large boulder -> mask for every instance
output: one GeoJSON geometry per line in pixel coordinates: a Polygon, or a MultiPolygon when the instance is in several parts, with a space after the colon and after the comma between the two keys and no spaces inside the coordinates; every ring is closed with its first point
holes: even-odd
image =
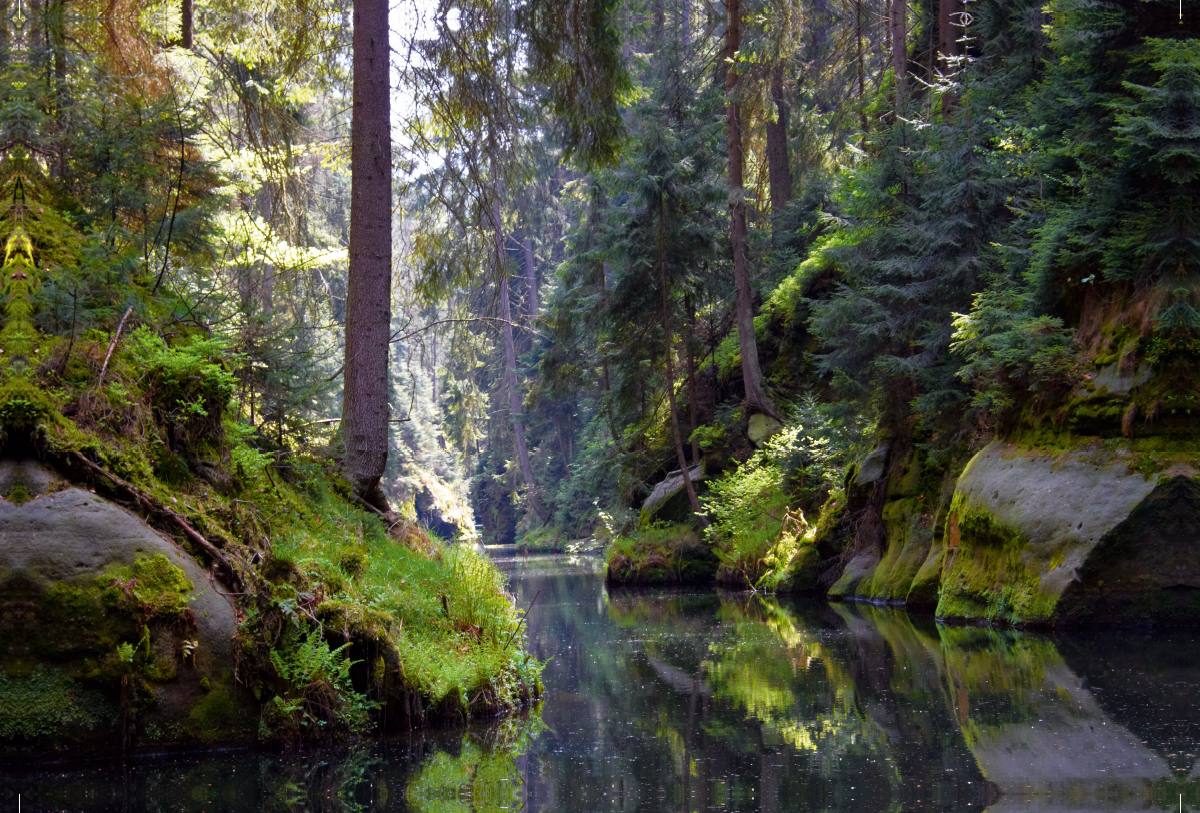
{"type": "MultiPolygon", "coordinates": [[[[690,524],[696,522],[686,491],[684,478],[681,470],[671,473],[656,485],[641,507],[639,519],[639,525],[644,528],[655,520],[678,524],[690,524]]],[[[702,493],[703,488],[700,484],[705,480],[702,466],[696,465],[689,469],[688,475],[697,494],[702,493]]]]}
{"type": "Polygon", "coordinates": [[[36,465],[5,462],[0,469],[0,515],[0,737],[0,753],[18,756],[65,750],[102,750],[152,744],[228,741],[253,735],[258,716],[255,704],[234,678],[234,638],[238,624],[230,600],[219,593],[209,575],[189,554],[120,507],[92,493],[58,483],[50,472],[36,465]]]}
{"type": "Polygon", "coordinates": [[[992,620],[1020,624],[1052,624],[1079,621],[1175,620],[1200,617],[1200,489],[1190,455],[1161,451],[1153,456],[1139,451],[1134,442],[1097,441],[1064,451],[1052,452],[994,441],[974,458],[958,481],[945,532],[939,612],[939,617],[992,620]]]}

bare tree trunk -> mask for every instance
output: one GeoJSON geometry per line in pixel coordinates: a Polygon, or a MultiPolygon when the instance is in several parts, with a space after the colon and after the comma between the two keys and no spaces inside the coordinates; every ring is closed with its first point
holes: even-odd
{"type": "Polygon", "coordinates": [[[669,293],[666,270],[665,222],[660,211],[658,234],[658,259],[661,294],[661,317],[664,340],[665,385],[668,398],[669,413],[677,457],[689,502],[693,512],[700,520],[703,525],[707,525],[702,515],[702,509],[691,480],[680,431],[675,393],[675,384],[673,364],[672,337],[670,324],[669,293]]]}
{"type": "Polygon", "coordinates": [[[391,312],[391,173],[388,3],[384,0],[355,0],[353,14],[353,83],[351,161],[352,179],[343,400],[341,429],[345,450],[343,468],[356,496],[384,511],[388,506],[379,485],[388,458],[388,360],[391,312]]]}
{"type": "Polygon", "coordinates": [[[891,44],[894,73],[896,81],[898,98],[903,96],[907,69],[907,0],[892,0],[891,7],[891,44]]]}
{"type": "Polygon", "coordinates": [[[728,169],[728,193],[731,212],[731,239],[733,252],[736,301],[736,319],[738,328],[740,355],[748,413],[759,412],[777,417],[776,409],[763,388],[753,323],[753,293],[751,285],[748,256],[748,231],[743,182],[744,158],[740,108],[737,98],[739,79],[735,60],[740,47],[740,0],[727,0],[726,7],[728,11],[724,58],[727,69],[725,80],[728,169]]]}
{"type": "Polygon", "coordinates": [[[528,290],[528,302],[530,322],[536,319],[540,312],[537,276],[531,237],[526,236],[523,241],[523,250],[526,281],[528,290]]]}
{"type": "Polygon", "coordinates": [[[685,337],[687,382],[690,407],[690,437],[693,463],[700,461],[700,452],[698,440],[695,436],[699,421],[699,403],[695,377],[694,341],[695,327],[695,313],[689,296],[684,303],[688,316],[687,333],[685,337]]]}
{"type": "Polygon", "coordinates": [[[770,89],[772,101],[776,108],[776,121],[766,123],[767,158],[772,212],[775,216],[780,215],[791,199],[793,187],[787,138],[788,110],[783,84],[783,63],[777,63],[772,72],[770,89]]]}
{"type": "Polygon", "coordinates": [[[193,49],[194,38],[193,25],[193,0],[181,0],[181,38],[180,43],[182,47],[189,50],[193,49]]]}
{"type": "Polygon", "coordinates": [[[524,431],[523,406],[523,396],[518,384],[515,348],[512,326],[512,315],[507,270],[504,263],[505,255],[500,206],[497,198],[493,203],[492,214],[494,233],[494,247],[500,282],[499,296],[501,305],[502,331],[505,353],[505,375],[508,388],[514,428],[514,438],[522,480],[526,487],[530,505],[541,520],[545,522],[546,516],[536,495],[536,482],[533,474],[524,431]]]}

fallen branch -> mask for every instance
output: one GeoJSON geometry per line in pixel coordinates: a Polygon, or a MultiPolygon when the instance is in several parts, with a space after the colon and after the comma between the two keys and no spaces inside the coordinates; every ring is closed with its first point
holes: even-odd
{"type": "Polygon", "coordinates": [[[245,586],[239,574],[220,550],[193,528],[182,516],[162,505],[150,495],[88,459],[79,452],[72,452],[72,457],[86,468],[103,477],[132,497],[147,513],[168,520],[179,528],[187,538],[196,544],[224,569],[235,591],[245,591],[245,586]]]}
{"type": "Polygon", "coordinates": [[[97,387],[101,386],[103,382],[109,362],[127,319],[133,309],[133,305],[130,305],[125,312],[113,336],[107,351],[98,380],[97,387]]]}

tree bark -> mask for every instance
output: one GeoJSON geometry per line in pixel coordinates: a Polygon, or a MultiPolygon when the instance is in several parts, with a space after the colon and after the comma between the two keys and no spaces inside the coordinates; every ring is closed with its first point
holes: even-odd
{"type": "MultiPolygon", "coordinates": [[[[858,95],[859,99],[864,96],[865,86],[865,66],[863,36],[863,15],[862,0],[856,0],[856,36],[858,95]]],[[[864,116],[864,130],[865,128],[865,114],[864,116]]]]}
{"type": "Polygon", "coordinates": [[[661,294],[661,319],[664,338],[664,359],[666,380],[665,384],[668,397],[669,414],[677,457],[689,502],[693,512],[700,520],[703,525],[707,525],[702,515],[702,509],[691,480],[680,431],[675,393],[675,384],[672,353],[672,337],[670,324],[669,289],[666,272],[665,220],[660,211],[658,234],[658,259],[661,294]]]}
{"type": "Polygon", "coordinates": [[[959,32],[955,25],[956,17],[960,10],[959,0],[939,0],[939,35],[940,43],[939,47],[943,60],[943,65],[946,66],[946,57],[952,57],[960,55],[959,32]]]}
{"type": "Polygon", "coordinates": [[[345,451],[343,470],[356,496],[384,511],[388,505],[379,485],[388,458],[388,360],[391,312],[391,167],[388,3],[384,0],[355,0],[353,14],[353,71],[349,264],[346,310],[344,383],[341,428],[345,451]]]}
{"type": "MultiPolygon", "coordinates": [[[[614,445],[618,450],[622,449],[621,439],[616,427],[616,423],[611,401],[611,392],[609,362],[609,355],[607,350],[601,350],[602,370],[602,379],[604,395],[604,408],[607,422],[614,445]]],[[[598,267],[600,272],[599,277],[599,285],[601,308],[601,313],[608,315],[607,284],[608,270],[607,263],[600,263],[598,267]]]]}
{"type": "Polygon", "coordinates": [[[194,40],[193,23],[193,0],[181,0],[181,38],[180,43],[182,47],[189,50],[193,49],[194,40]]]}
{"type": "Polygon", "coordinates": [[[898,95],[902,95],[905,83],[907,67],[907,0],[892,0],[891,7],[891,43],[893,66],[898,95]]]}
{"type": "Polygon", "coordinates": [[[682,0],[681,13],[682,39],[682,43],[685,48],[691,45],[691,0],[682,0]]]}
{"type": "Polygon", "coordinates": [[[744,158],[740,110],[737,98],[739,78],[735,60],[740,47],[740,0],[726,0],[727,20],[724,56],[726,67],[726,117],[728,168],[728,193],[731,212],[731,241],[733,250],[736,309],[740,355],[748,414],[758,412],[778,417],[775,407],[763,389],[753,324],[753,294],[750,278],[748,251],[748,231],[743,182],[744,158]]]}
{"type": "Polygon", "coordinates": [[[540,311],[537,276],[531,237],[526,236],[523,241],[523,248],[526,282],[528,290],[528,302],[530,323],[536,319],[540,311]]]}
{"type": "Polygon", "coordinates": [[[505,251],[500,206],[497,198],[492,207],[492,216],[494,232],[494,248],[500,282],[499,298],[501,306],[502,332],[505,354],[505,377],[509,392],[510,406],[514,428],[514,437],[519,467],[530,505],[541,520],[545,522],[546,516],[536,495],[536,483],[533,473],[524,430],[523,407],[523,396],[518,384],[515,345],[512,327],[512,314],[507,269],[505,265],[505,251]]]}
{"type": "Polygon", "coordinates": [[[689,296],[684,303],[688,315],[687,332],[685,338],[687,383],[690,408],[690,438],[693,464],[701,460],[698,440],[695,436],[699,421],[699,404],[695,376],[694,342],[695,326],[695,312],[689,296]]]}
{"type": "Polygon", "coordinates": [[[783,78],[784,65],[778,62],[772,71],[770,91],[772,101],[776,109],[776,120],[766,122],[767,157],[772,214],[776,216],[780,215],[791,199],[793,186],[787,137],[788,115],[788,107],[784,93],[783,78]]]}

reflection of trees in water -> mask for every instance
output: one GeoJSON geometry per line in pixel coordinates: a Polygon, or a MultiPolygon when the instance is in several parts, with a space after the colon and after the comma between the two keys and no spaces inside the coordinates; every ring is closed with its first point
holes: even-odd
{"type": "Polygon", "coordinates": [[[525,718],[509,718],[490,728],[463,736],[457,743],[458,747],[441,749],[424,761],[419,770],[407,783],[405,795],[409,810],[418,813],[486,813],[502,810],[528,810],[528,757],[532,739],[545,728],[538,715],[525,718]]]}
{"type": "Polygon", "coordinates": [[[603,809],[638,811],[760,810],[911,811],[976,809],[994,800],[982,773],[1012,792],[992,812],[1016,809],[1019,793],[1053,806],[1060,793],[1099,800],[1093,808],[1171,808],[1200,802],[1200,779],[1184,779],[1200,741],[1200,653],[1189,635],[1096,634],[1061,637],[920,622],[899,611],[859,605],[795,604],[752,595],[649,590],[607,592],[599,577],[559,569],[524,575],[512,585],[522,606],[542,591],[528,618],[528,641],[538,657],[549,658],[544,714],[477,729],[423,734],[325,751],[168,761],[115,773],[102,767],[15,783],[0,778],[0,809],[24,786],[46,788],[43,810],[173,810],[206,807],[252,811],[408,810],[435,813],[521,809],[535,813],[603,809]]]}
{"type": "Polygon", "coordinates": [[[952,800],[975,805],[988,798],[985,783],[946,710],[939,667],[929,653],[937,644],[921,636],[906,617],[867,609],[863,615],[841,606],[812,605],[799,612],[768,598],[737,596],[724,600],[721,613],[734,624],[736,645],[714,653],[707,668],[716,696],[742,708],[806,758],[807,766],[836,785],[872,783],[875,795],[896,800],[906,809],[928,809],[952,800]]]}

